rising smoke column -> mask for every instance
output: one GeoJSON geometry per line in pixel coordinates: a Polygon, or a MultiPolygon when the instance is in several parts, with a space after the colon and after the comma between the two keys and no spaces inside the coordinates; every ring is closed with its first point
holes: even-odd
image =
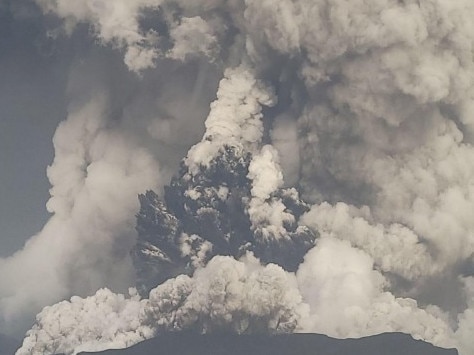
{"type": "MultiPolygon", "coordinates": [[[[224,141],[244,161],[248,151],[249,208],[245,209],[253,232],[264,240],[284,242],[294,229],[309,227],[321,239],[297,269],[302,295],[309,307],[307,323],[301,321],[301,327],[342,337],[364,335],[387,330],[405,331],[444,346],[454,343],[467,355],[471,352],[468,336],[472,323],[471,282],[473,245],[471,216],[473,196],[472,146],[473,52],[474,33],[471,24],[474,6],[470,1],[331,1],[315,0],[285,1],[121,1],[113,5],[106,1],[75,3],[64,0],[55,2],[42,0],[44,8],[65,18],[69,31],[78,22],[90,22],[102,44],[112,45],[122,52],[129,68],[136,71],[154,65],[162,58],[182,59],[197,56],[229,68],[221,82],[215,103],[208,118],[204,139],[190,150],[174,186],[190,201],[218,204],[228,191],[217,186],[200,189],[193,179],[214,165],[225,154],[224,141]],[[314,205],[302,218],[293,218],[280,192],[284,184],[282,176],[289,176],[299,187],[302,198],[314,205]],[[151,7],[168,30],[140,27],[140,21],[151,7]],[[239,88],[248,83],[265,83],[243,99],[239,90],[220,96],[229,81],[239,88]],[[430,287],[449,282],[444,299],[438,299],[430,287]],[[331,270],[332,259],[341,259],[345,256],[351,261],[331,270]],[[260,184],[268,172],[273,179],[271,183],[260,184]],[[272,106],[260,112],[262,104],[272,106]]],[[[188,256],[192,269],[206,263],[216,246],[207,235],[182,234],[178,228],[170,243],[182,242],[175,252],[175,259],[188,256]]],[[[171,227],[177,215],[150,192],[142,197],[142,206],[150,201],[159,208],[156,215],[169,220],[171,227]]],[[[172,261],[167,269],[155,262],[157,272],[164,270],[165,278],[179,272],[193,272],[172,261]]],[[[169,258],[159,247],[155,252],[157,258],[169,258]]],[[[203,210],[206,219],[215,211],[203,210]]]]}
{"type": "Polygon", "coordinates": [[[134,260],[138,273],[138,288],[143,295],[158,283],[183,272],[192,272],[195,266],[204,265],[213,255],[234,255],[237,259],[250,250],[265,263],[272,262],[280,264],[287,270],[296,271],[306,252],[313,246],[316,235],[306,227],[298,225],[298,218],[310,208],[300,200],[296,189],[282,189],[283,178],[276,150],[269,145],[262,146],[263,127],[261,104],[273,104],[271,93],[243,67],[225,72],[217,93],[217,100],[211,104],[211,110],[206,122],[206,132],[201,142],[192,147],[183,161],[180,175],[173,178],[170,186],[165,187],[164,203],[159,200],[157,195],[152,190],[140,196],[141,209],[138,215],[137,228],[140,240],[133,252],[134,260]]]}

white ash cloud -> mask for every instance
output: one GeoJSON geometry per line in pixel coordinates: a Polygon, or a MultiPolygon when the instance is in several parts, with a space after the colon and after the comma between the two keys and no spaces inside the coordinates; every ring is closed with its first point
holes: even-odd
{"type": "Polygon", "coordinates": [[[98,351],[110,348],[124,348],[152,336],[153,330],[139,323],[143,305],[136,293],[132,290],[128,298],[120,294],[116,294],[107,289],[100,289],[92,296],[83,299],[76,296],[67,301],[63,301],[52,306],[45,308],[37,317],[38,325],[46,325],[40,329],[37,327],[30,331],[29,336],[24,340],[23,345],[16,354],[77,353],[83,351],[98,351]],[[64,339],[60,332],[67,330],[68,338],[64,339]],[[100,342],[96,337],[100,332],[100,342]]]}
{"type": "Polygon", "coordinates": [[[287,231],[284,226],[285,223],[291,224],[296,222],[295,216],[288,211],[281,199],[271,197],[277,190],[283,186],[283,175],[279,163],[278,152],[270,145],[265,145],[253,158],[250,163],[248,176],[252,183],[251,193],[252,197],[249,204],[248,213],[254,229],[260,229],[263,239],[272,238],[285,238],[287,231]]]}
{"type": "Polygon", "coordinates": [[[137,71],[154,66],[154,61],[159,54],[153,48],[147,45],[148,42],[153,41],[153,33],[142,33],[139,27],[138,16],[140,9],[146,6],[155,6],[159,5],[160,1],[149,0],[109,2],[111,1],[93,1],[75,2],[67,0],[56,1],[44,0],[38,0],[37,3],[42,7],[45,12],[53,12],[65,20],[65,28],[68,33],[72,32],[78,23],[88,22],[92,24],[99,40],[106,44],[110,44],[125,49],[124,60],[128,67],[133,71],[137,71]]]}
{"type": "Polygon", "coordinates": [[[224,77],[220,82],[216,100],[211,105],[211,110],[205,122],[206,131],[202,141],[192,147],[184,161],[192,173],[196,173],[201,166],[208,166],[211,161],[225,145],[235,146],[252,152],[257,150],[262,138],[264,131],[262,119],[262,105],[271,106],[275,99],[273,93],[260,81],[256,79],[251,71],[242,66],[234,69],[229,69],[224,73],[224,77]]]}
{"type": "MultiPolygon", "coordinates": [[[[99,42],[117,49],[130,70],[140,72],[144,80],[166,60],[179,62],[197,59],[214,63],[223,76],[206,122],[204,138],[191,149],[184,161],[194,175],[218,154],[226,143],[252,153],[251,172],[253,210],[248,211],[259,226],[265,220],[271,228],[292,222],[278,201],[269,195],[283,185],[283,176],[300,188],[302,197],[314,205],[300,223],[321,233],[321,238],[298,270],[299,290],[309,308],[300,329],[319,331],[340,337],[365,335],[383,331],[403,331],[443,346],[457,345],[464,355],[470,351],[467,335],[474,322],[470,282],[466,280],[466,287],[449,290],[452,297],[462,296],[467,302],[460,315],[451,314],[426,300],[417,304],[425,279],[448,274],[464,277],[458,265],[466,265],[472,270],[474,247],[472,210],[474,173],[472,167],[473,158],[474,42],[474,4],[469,0],[450,1],[347,0],[211,1],[180,1],[150,0],[109,2],[104,0],[82,2],[37,0],[44,9],[62,17],[70,34],[80,22],[90,23],[99,42]],[[140,24],[142,15],[155,9],[163,18],[155,19],[170,32],[144,28],[140,24]],[[407,291],[391,281],[395,276],[408,284],[411,299],[400,296],[407,291]],[[281,153],[281,166],[276,157],[277,150],[281,153]]],[[[50,209],[75,208],[78,185],[73,182],[82,179],[78,170],[69,184],[54,186],[50,209]]],[[[101,140],[92,133],[104,131],[106,142],[117,142],[111,127],[93,128],[102,121],[93,120],[90,127],[81,119],[85,132],[83,148],[89,154],[96,153],[90,147],[101,140]]],[[[161,120],[147,125],[148,133],[165,141],[169,134],[179,141],[181,124],[161,120]]],[[[130,194],[144,191],[159,180],[159,170],[156,166],[140,188],[131,182],[130,194]]],[[[161,75],[161,80],[173,81],[175,73],[161,75]]],[[[69,292],[66,287],[55,294],[61,298],[69,292]]],[[[67,165],[77,166],[75,153],[67,165]]],[[[53,298],[46,298],[37,302],[47,305],[53,298]]],[[[102,189],[99,175],[93,182],[102,189]]],[[[49,176],[55,180],[53,167],[49,176]]]]}
{"type": "Polygon", "coordinates": [[[474,329],[474,279],[471,275],[471,277],[463,278],[462,280],[464,284],[464,290],[468,299],[468,308],[462,313],[458,315],[458,327],[455,333],[456,341],[457,339],[459,349],[461,354],[468,354],[474,351],[474,347],[472,341],[472,333],[474,329]]]}
{"type": "Polygon", "coordinates": [[[0,332],[18,335],[30,327],[35,314],[44,307],[76,294],[83,296],[93,294],[99,287],[108,287],[121,293],[134,283],[134,270],[129,253],[135,242],[135,215],[139,207],[137,196],[144,188],[159,191],[188,149],[202,134],[204,121],[219,78],[219,68],[199,61],[185,64],[166,61],[145,79],[130,75],[117,58],[116,54],[102,48],[96,49],[81,43],[81,50],[71,62],[66,96],[71,97],[67,117],[58,125],[53,142],[56,156],[47,171],[51,187],[47,209],[53,216],[39,233],[31,238],[21,251],[0,261],[0,332]],[[176,73],[174,81],[166,83],[163,78],[171,73],[176,73]],[[162,132],[165,125],[172,131],[167,134],[162,132]],[[178,98],[186,98],[187,105],[182,105],[178,98]]]}
{"type": "Polygon", "coordinates": [[[374,225],[370,223],[372,219],[369,210],[359,209],[341,202],[331,205],[325,202],[319,205],[314,205],[310,211],[302,217],[301,223],[319,231],[322,236],[335,238],[348,241],[354,246],[367,252],[374,260],[381,270],[399,275],[409,280],[415,280],[423,276],[434,274],[442,270],[442,266],[437,265],[430,254],[427,246],[420,241],[417,235],[410,229],[401,224],[384,225],[380,223],[374,225]]]}
{"type": "Polygon", "coordinates": [[[286,273],[281,267],[271,264],[264,267],[250,254],[241,262],[229,257],[217,256],[208,263],[206,267],[197,270],[193,278],[182,275],[167,281],[151,291],[149,299],[140,300],[135,291],[131,290],[130,296],[118,295],[106,289],[99,290],[95,295],[85,298],[74,297],[69,301],[65,301],[46,308],[37,316],[37,323],[24,340],[22,347],[17,351],[16,355],[51,354],[59,352],[67,354],[75,354],[82,351],[95,351],[128,347],[140,341],[150,338],[160,331],[175,331],[194,329],[206,333],[216,330],[231,329],[237,333],[266,332],[270,331],[285,332],[297,328],[299,320],[306,311],[306,307],[296,287],[295,275],[286,273]]]}
{"type": "Polygon", "coordinates": [[[81,351],[96,351],[127,347],[165,331],[192,330],[205,333],[227,329],[239,334],[261,332],[317,332],[340,338],[365,336],[385,332],[404,332],[439,346],[450,347],[455,345],[453,332],[448,323],[448,316],[437,307],[419,308],[415,300],[395,297],[389,292],[384,291],[387,281],[380,272],[373,270],[373,260],[361,250],[351,247],[349,243],[332,238],[323,238],[307,255],[296,276],[273,264],[263,266],[250,254],[238,262],[231,257],[216,256],[205,267],[197,269],[193,277],[182,275],[169,280],[152,290],[148,299],[140,299],[132,289],[130,297],[115,294],[106,289],[100,290],[94,295],[83,299],[76,297],[46,308],[38,315],[36,324],[28,333],[17,355],[28,354],[52,354],[56,352],[75,354],[81,351]]]}
{"type": "Polygon", "coordinates": [[[453,338],[453,332],[448,323],[448,316],[435,306],[431,306],[421,309],[415,300],[407,298],[399,298],[387,291],[388,282],[381,273],[373,269],[373,260],[370,256],[359,249],[351,247],[347,241],[341,241],[331,237],[324,237],[318,241],[318,245],[307,254],[297,274],[298,284],[304,299],[309,304],[310,308],[306,329],[340,338],[367,336],[384,332],[402,332],[410,334],[417,339],[422,339],[443,347],[449,347],[455,345],[453,338]]]}
{"type": "Polygon", "coordinates": [[[170,29],[170,37],[174,40],[174,45],[169,54],[170,58],[181,60],[185,60],[188,55],[202,54],[211,58],[215,58],[218,51],[218,40],[214,34],[213,36],[213,27],[207,22],[200,17],[196,16],[197,17],[183,18],[181,22],[170,29]]]}
{"type": "Polygon", "coordinates": [[[53,215],[41,232],[29,240],[23,250],[8,258],[1,260],[0,267],[2,271],[0,291],[2,328],[17,327],[17,319],[38,311],[44,306],[72,294],[90,292],[106,284],[115,289],[124,289],[134,277],[128,252],[133,243],[134,213],[137,207],[136,196],[144,186],[159,186],[159,166],[149,152],[137,146],[119,131],[105,129],[103,111],[106,107],[104,99],[99,95],[71,114],[58,128],[54,140],[56,156],[48,171],[48,177],[53,185],[47,207],[53,215]]]}

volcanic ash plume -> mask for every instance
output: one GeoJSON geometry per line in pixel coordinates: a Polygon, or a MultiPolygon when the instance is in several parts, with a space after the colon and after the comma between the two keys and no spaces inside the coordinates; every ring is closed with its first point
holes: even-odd
{"type": "MultiPolygon", "coordinates": [[[[315,331],[342,338],[368,335],[388,331],[401,331],[443,347],[454,346],[464,355],[474,352],[469,335],[474,326],[472,285],[474,242],[474,162],[473,131],[474,65],[473,1],[325,1],[321,0],[237,1],[204,0],[196,1],[144,0],[111,2],[103,0],[81,2],[38,0],[43,10],[64,19],[64,32],[72,36],[84,22],[89,25],[96,40],[120,54],[126,66],[144,83],[174,82],[193,63],[208,68],[209,78],[221,78],[209,101],[203,139],[190,148],[168,186],[159,191],[164,174],[157,168],[167,159],[161,144],[157,150],[151,139],[165,139],[168,133],[178,142],[187,123],[197,125],[191,117],[183,123],[139,113],[122,121],[111,118],[102,124],[95,109],[68,121],[58,128],[57,156],[49,174],[53,185],[50,207],[56,213],[49,225],[60,218],[62,209],[72,211],[104,194],[112,203],[100,205],[98,223],[105,228],[126,221],[138,207],[130,196],[140,192],[136,242],[130,229],[110,228],[107,247],[114,247],[117,234],[126,241],[118,244],[131,253],[137,277],[137,292],[126,298],[101,289],[95,296],[74,299],[43,309],[18,354],[124,347],[163,331],[191,329],[204,333],[222,329],[235,332],[315,331]],[[116,183],[133,180],[132,187],[108,189],[106,174],[92,180],[100,187],[84,196],[77,191],[82,169],[60,169],[56,163],[65,160],[72,168],[94,160],[97,152],[126,168],[116,183]],[[82,127],[77,150],[60,137],[70,124],[82,127]],[[112,323],[90,317],[90,311],[114,318],[112,323]],[[136,138],[145,126],[149,141],[136,138]],[[66,153],[83,152],[78,163],[66,153]],[[121,212],[108,219],[112,206],[121,212]],[[133,142],[137,148],[120,148],[128,145],[122,142],[133,142]],[[63,174],[71,182],[62,187],[63,174]],[[127,190],[127,198],[114,200],[127,190]]],[[[186,104],[201,102],[197,83],[190,98],[180,89],[171,101],[186,104]]],[[[39,301],[44,306],[72,291],[66,287],[39,301]]],[[[81,250],[89,235],[72,238],[81,250]]],[[[28,247],[7,263],[26,258],[28,247]]],[[[166,100],[158,101],[157,112],[166,112],[166,100]]],[[[33,243],[44,245],[45,237],[39,237],[33,243]]],[[[85,218],[77,220],[80,226],[89,221],[85,218]]],[[[90,287],[78,290],[90,295],[90,287]]]]}
{"type": "Polygon", "coordinates": [[[307,311],[297,288],[295,276],[285,273],[281,267],[273,264],[262,267],[257,260],[250,255],[243,263],[230,257],[216,256],[205,267],[197,270],[193,278],[182,275],[167,281],[151,291],[149,299],[140,300],[133,288],[129,298],[115,294],[106,289],[99,290],[95,295],[84,299],[73,297],[70,302],[65,301],[44,309],[37,317],[37,323],[24,341],[23,346],[16,354],[50,354],[59,353],[74,354],[81,351],[98,351],[111,348],[124,348],[151,337],[158,332],[186,330],[192,329],[200,332],[233,331],[240,333],[269,331],[283,332],[294,331],[302,314],[307,311]]]}

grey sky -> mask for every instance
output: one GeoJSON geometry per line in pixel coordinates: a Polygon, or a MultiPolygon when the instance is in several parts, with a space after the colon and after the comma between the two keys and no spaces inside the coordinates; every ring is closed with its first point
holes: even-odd
{"type": "Polygon", "coordinates": [[[58,123],[65,115],[64,97],[66,73],[63,69],[65,56],[57,57],[46,48],[44,26],[34,6],[23,1],[18,1],[15,6],[4,0],[0,6],[0,185],[0,256],[7,256],[21,247],[27,238],[39,231],[49,216],[45,207],[48,196],[49,185],[46,175],[46,166],[51,163],[53,156],[52,136],[58,123]]]}

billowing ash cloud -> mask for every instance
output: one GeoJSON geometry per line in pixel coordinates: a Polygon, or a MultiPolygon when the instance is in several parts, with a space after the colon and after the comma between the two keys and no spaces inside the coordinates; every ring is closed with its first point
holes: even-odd
{"type": "Polygon", "coordinates": [[[130,251],[135,243],[135,215],[139,207],[137,195],[148,189],[159,191],[187,150],[202,134],[201,126],[209,110],[208,106],[219,79],[218,69],[204,62],[181,64],[166,62],[146,78],[141,79],[131,74],[111,50],[92,47],[84,37],[82,28],[71,41],[80,48],[70,65],[67,95],[71,98],[66,119],[58,126],[53,141],[56,156],[47,171],[52,187],[47,207],[53,216],[39,233],[28,241],[23,249],[11,257],[0,260],[0,332],[23,332],[31,325],[32,317],[46,305],[54,303],[75,294],[86,296],[105,286],[120,292],[126,291],[133,282],[134,272],[130,251]],[[163,79],[172,72],[177,72],[172,83],[168,83],[163,79]],[[184,107],[178,98],[188,101],[184,107]]]}
{"type": "Polygon", "coordinates": [[[37,323],[24,341],[23,346],[16,354],[76,353],[80,351],[97,351],[105,349],[126,347],[148,338],[161,331],[177,331],[190,329],[203,332],[222,331],[228,330],[240,333],[261,332],[271,329],[277,332],[293,331],[306,310],[296,286],[296,279],[293,275],[285,273],[281,267],[273,264],[262,267],[256,259],[249,255],[243,263],[230,257],[216,256],[203,268],[197,270],[193,278],[182,275],[167,281],[151,291],[149,299],[140,300],[132,289],[129,299],[102,288],[93,296],[83,299],[74,296],[70,302],[65,301],[44,309],[37,317],[37,323]]]}
{"type": "Polygon", "coordinates": [[[122,272],[128,272],[123,260],[128,258],[127,243],[130,247],[134,243],[125,239],[133,221],[133,207],[136,193],[140,191],[143,185],[157,186],[158,165],[150,154],[126,139],[122,134],[105,128],[106,122],[100,118],[106,108],[105,98],[98,98],[69,113],[69,118],[58,127],[54,140],[56,155],[53,163],[48,170],[48,176],[53,185],[47,208],[54,215],[40,233],[29,240],[24,250],[0,262],[2,272],[1,305],[4,322],[14,321],[19,314],[34,311],[56,299],[69,295],[68,290],[94,288],[104,283],[104,275],[110,275],[110,285],[120,285],[123,281],[124,274],[119,276],[111,271],[117,267],[122,272]],[[77,280],[77,285],[71,282],[77,280]]]}
{"type": "Polygon", "coordinates": [[[360,336],[386,331],[402,331],[441,346],[457,346],[463,355],[474,352],[469,335],[474,327],[472,279],[474,245],[473,232],[474,150],[473,146],[474,48],[474,4],[470,1],[366,1],[281,0],[277,1],[167,0],[104,1],[37,0],[43,10],[64,19],[64,34],[73,36],[87,24],[98,44],[119,55],[131,73],[120,74],[136,88],[118,94],[114,81],[93,85],[97,90],[87,99],[73,99],[68,119],[59,126],[55,139],[56,158],[48,173],[53,186],[48,208],[55,214],[44,230],[12,258],[1,261],[1,310],[5,321],[35,300],[33,310],[76,293],[87,296],[103,285],[117,290],[131,284],[131,252],[137,273],[137,287],[142,299],[133,292],[129,298],[103,290],[88,298],[76,298],[42,310],[19,353],[42,353],[125,346],[167,330],[193,329],[204,332],[220,328],[236,331],[318,331],[337,337],[360,336]],[[116,329],[102,319],[89,319],[90,308],[106,317],[102,307],[110,307],[116,329]],[[178,158],[170,153],[179,147],[183,160],[171,183],[162,190],[178,158]],[[133,235],[133,214],[137,212],[138,242],[133,235]],[[204,138],[195,135],[206,116],[204,138]],[[37,279],[48,286],[38,295],[37,279]],[[48,263],[37,260],[48,251],[48,263]]]}
{"type": "Polygon", "coordinates": [[[173,178],[170,185],[165,187],[164,201],[160,201],[157,195],[152,190],[140,196],[141,208],[137,218],[138,242],[133,252],[138,278],[139,293],[146,295],[151,288],[170,277],[183,272],[192,273],[194,268],[205,264],[213,255],[232,255],[237,258],[251,250],[261,261],[278,263],[290,271],[296,271],[306,252],[313,246],[316,235],[306,227],[297,225],[300,216],[310,208],[301,200],[296,189],[283,189],[283,176],[278,161],[278,152],[270,145],[262,146],[263,128],[260,102],[271,104],[271,96],[262,89],[262,85],[244,68],[240,67],[234,71],[225,71],[206,123],[206,132],[202,141],[192,147],[183,161],[179,175],[173,178]]]}

